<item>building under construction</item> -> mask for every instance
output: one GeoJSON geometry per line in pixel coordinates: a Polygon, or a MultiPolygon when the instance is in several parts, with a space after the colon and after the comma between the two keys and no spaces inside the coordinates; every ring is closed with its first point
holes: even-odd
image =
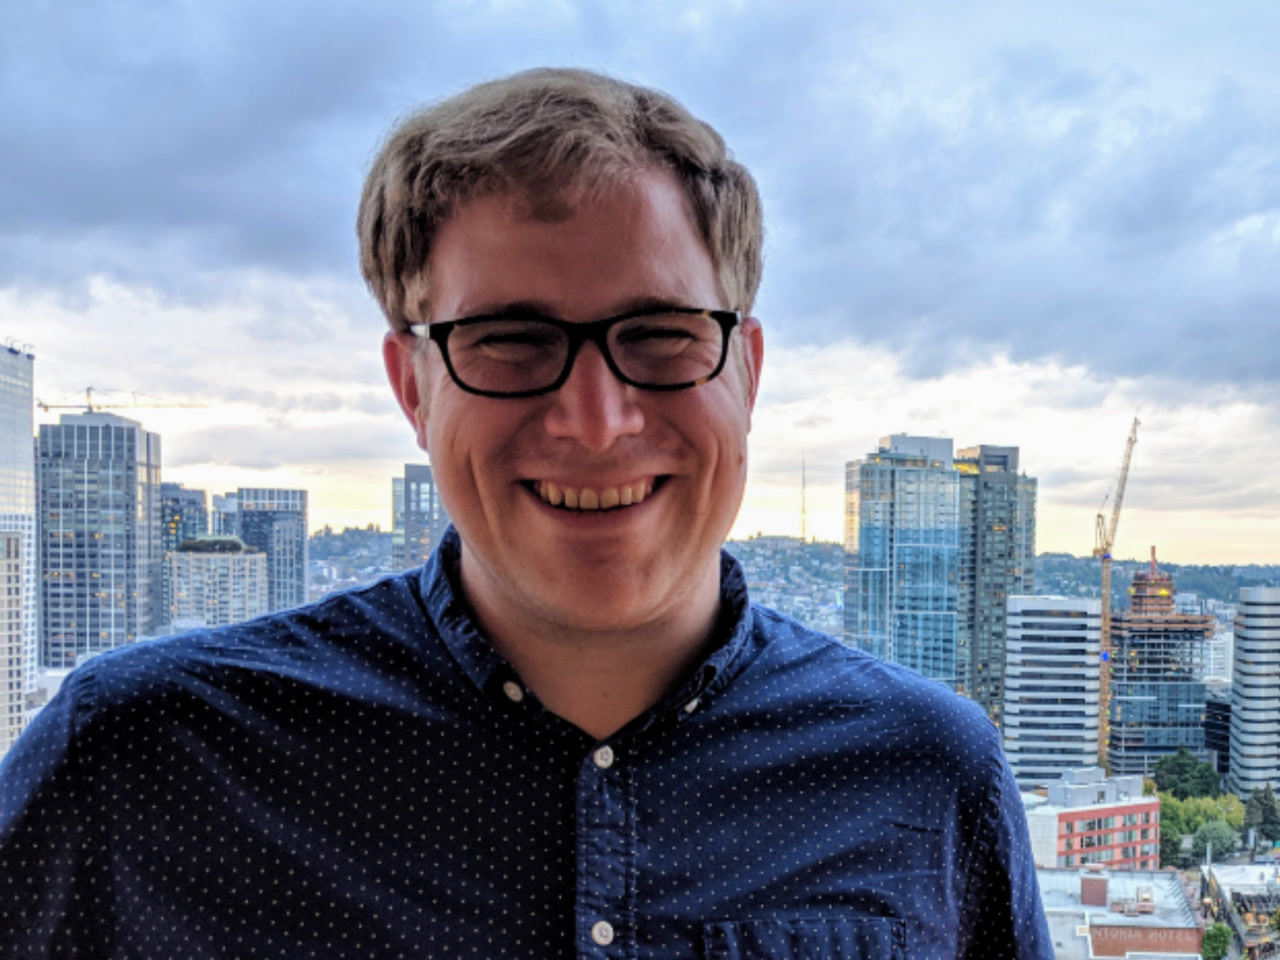
{"type": "Polygon", "coordinates": [[[1130,609],[1112,617],[1110,676],[1110,734],[1107,757],[1112,775],[1152,774],[1157,760],[1184,745],[1201,760],[1208,760],[1204,739],[1206,642],[1214,638],[1213,616],[1175,613],[1173,579],[1157,568],[1154,547],[1149,571],[1136,573],[1130,591],[1130,609]]]}

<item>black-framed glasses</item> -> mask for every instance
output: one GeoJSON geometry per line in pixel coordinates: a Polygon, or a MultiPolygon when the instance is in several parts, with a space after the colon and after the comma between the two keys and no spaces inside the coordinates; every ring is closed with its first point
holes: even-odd
{"type": "Polygon", "coordinates": [[[743,319],[738,311],[666,306],[637,310],[590,322],[575,323],[549,316],[520,314],[475,316],[445,322],[410,324],[410,332],[436,342],[453,381],[464,391],[487,397],[527,398],[554,391],[566,383],[578,351],[585,341],[598,346],[610,370],[622,382],[645,390],[672,391],[696,387],[713,379],[723,370],[731,331],[743,319]]]}

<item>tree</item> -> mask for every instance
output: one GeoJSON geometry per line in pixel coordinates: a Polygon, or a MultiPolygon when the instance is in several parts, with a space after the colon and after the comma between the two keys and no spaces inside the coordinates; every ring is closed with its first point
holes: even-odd
{"type": "Polygon", "coordinates": [[[1263,790],[1261,802],[1262,808],[1262,815],[1259,830],[1260,834],[1272,842],[1280,840],[1280,812],[1277,808],[1275,795],[1270,784],[1268,782],[1263,790]]]}
{"type": "Polygon", "coordinates": [[[1161,793],[1170,792],[1179,799],[1213,796],[1219,792],[1220,778],[1213,764],[1199,762],[1185,745],[1179,745],[1176,753],[1163,757],[1155,764],[1154,777],[1161,793]]]}
{"type": "Polygon", "coordinates": [[[1195,832],[1193,839],[1192,857],[1197,862],[1201,862],[1205,857],[1208,846],[1212,843],[1212,856],[1215,861],[1222,859],[1234,849],[1239,836],[1222,820],[1210,820],[1199,827],[1195,832]]]}
{"type": "Polygon", "coordinates": [[[1163,825],[1160,840],[1160,864],[1162,868],[1180,866],[1182,841],[1183,835],[1177,832],[1164,832],[1163,825]]]}
{"type": "Polygon", "coordinates": [[[1254,787],[1245,806],[1244,820],[1242,825],[1245,830],[1259,830],[1261,826],[1263,817],[1263,792],[1261,788],[1254,787]]]}
{"type": "Polygon", "coordinates": [[[1202,938],[1201,953],[1203,960],[1222,960],[1226,955],[1232,943],[1232,934],[1230,928],[1222,923],[1215,923],[1206,930],[1202,938]]]}
{"type": "Polygon", "coordinates": [[[1280,908],[1278,908],[1270,915],[1269,925],[1270,929],[1276,931],[1280,931],[1280,908]]]}
{"type": "Polygon", "coordinates": [[[1240,832],[1243,826],[1245,815],[1245,806],[1235,794],[1227,793],[1216,797],[1215,802],[1221,814],[1221,818],[1235,831],[1240,832]]]}

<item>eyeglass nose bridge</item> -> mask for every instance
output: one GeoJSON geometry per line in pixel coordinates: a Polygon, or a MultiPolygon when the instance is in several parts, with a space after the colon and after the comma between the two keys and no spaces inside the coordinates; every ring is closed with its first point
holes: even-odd
{"type": "Polygon", "coordinates": [[[566,355],[563,369],[552,386],[548,388],[548,392],[559,389],[568,381],[577,360],[581,347],[589,342],[596,346],[612,375],[624,385],[636,386],[620,369],[608,345],[608,335],[611,328],[623,318],[607,318],[583,323],[565,324],[561,326],[567,338],[566,355]]]}

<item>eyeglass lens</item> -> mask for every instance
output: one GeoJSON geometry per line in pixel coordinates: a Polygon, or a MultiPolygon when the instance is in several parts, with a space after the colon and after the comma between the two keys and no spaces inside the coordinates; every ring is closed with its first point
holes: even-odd
{"type": "MultiPolygon", "coordinates": [[[[516,393],[546,388],[558,381],[569,362],[570,338],[562,327],[537,319],[488,318],[455,326],[448,338],[448,351],[456,377],[469,387],[483,391],[516,393]]],[[[645,386],[666,386],[694,382],[713,373],[721,363],[724,346],[723,329],[715,319],[706,315],[657,313],[629,318],[610,326],[606,340],[607,351],[617,369],[629,380],[645,386]]]]}

